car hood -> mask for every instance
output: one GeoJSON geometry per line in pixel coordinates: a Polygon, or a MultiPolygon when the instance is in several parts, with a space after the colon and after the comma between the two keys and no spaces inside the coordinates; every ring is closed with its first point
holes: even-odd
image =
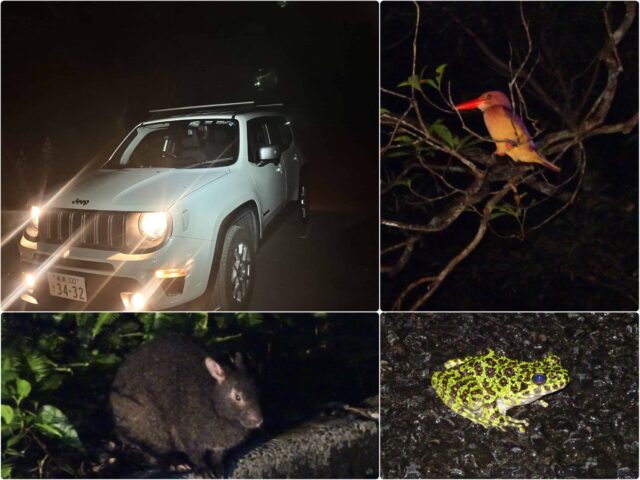
{"type": "Polygon", "coordinates": [[[208,169],[133,168],[113,170],[101,169],[77,177],[49,196],[48,206],[55,208],[68,208],[90,210],[135,211],[158,211],[167,210],[179,199],[229,173],[228,166],[208,169]]]}

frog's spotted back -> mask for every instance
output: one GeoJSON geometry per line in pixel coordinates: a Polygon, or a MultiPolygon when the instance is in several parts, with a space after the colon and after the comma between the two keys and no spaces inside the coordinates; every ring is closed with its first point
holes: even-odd
{"type": "Polygon", "coordinates": [[[550,353],[541,360],[529,362],[516,360],[496,355],[493,350],[488,350],[481,355],[452,359],[443,364],[446,370],[435,372],[432,377],[432,386],[442,401],[455,412],[487,428],[494,426],[501,430],[511,426],[523,432],[528,424],[527,420],[519,420],[506,416],[507,410],[515,406],[524,405],[538,400],[540,405],[546,407],[547,403],[539,399],[543,396],[564,388],[570,379],[567,370],[562,367],[559,357],[550,353]]]}

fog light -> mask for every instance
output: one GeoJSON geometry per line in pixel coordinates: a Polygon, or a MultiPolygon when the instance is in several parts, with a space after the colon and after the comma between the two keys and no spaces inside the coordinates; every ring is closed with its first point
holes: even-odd
{"type": "Polygon", "coordinates": [[[32,304],[37,305],[38,303],[37,298],[36,300],[33,296],[26,293],[23,293],[20,298],[24,301],[32,304]]]}
{"type": "Polygon", "coordinates": [[[30,273],[26,273],[24,276],[24,282],[26,286],[30,289],[34,289],[36,282],[36,276],[30,273]]]}
{"type": "Polygon", "coordinates": [[[145,299],[144,297],[141,293],[137,292],[139,293],[134,293],[131,298],[131,303],[134,310],[140,310],[144,309],[145,305],[145,299]]]}
{"type": "Polygon", "coordinates": [[[125,310],[132,311],[139,311],[145,308],[146,301],[145,297],[142,293],[138,292],[134,293],[128,292],[123,292],[120,294],[125,310]]]}
{"type": "Polygon", "coordinates": [[[38,228],[39,224],[39,218],[41,211],[40,207],[33,205],[35,206],[31,206],[30,213],[31,222],[35,228],[38,228]]]}
{"type": "Polygon", "coordinates": [[[173,268],[171,269],[166,269],[156,270],[155,274],[156,278],[164,279],[171,278],[177,278],[186,276],[187,272],[186,268],[173,268]]]}

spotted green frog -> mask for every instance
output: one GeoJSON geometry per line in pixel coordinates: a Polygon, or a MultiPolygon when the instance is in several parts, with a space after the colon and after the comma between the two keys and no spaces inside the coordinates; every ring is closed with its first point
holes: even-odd
{"type": "Polygon", "coordinates": [[[549,405],[539,398],[564,388],[570,380],[567,370],[562,367],[560,360],[556,355],[549,354],[541,360],[529,362],[516,360],[497,355],[490,349],[481,355],[449,360],[444,364],[445,370],[436,372],[432,375],[432,385],[440,399],[453,411],[486,428],[495,427],[504,431],[508,427],[516,428],[523,433],[529,422],[507,416],[506,412],[512,407],[531,403],[537,400],[545,409],[549,405]]]}

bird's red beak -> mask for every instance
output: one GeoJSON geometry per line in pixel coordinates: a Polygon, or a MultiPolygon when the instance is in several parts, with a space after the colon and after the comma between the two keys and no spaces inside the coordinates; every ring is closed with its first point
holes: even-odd
{"type": "Polygon", "coordinates": [[[479,105],[483,103],[483,101],[482,97],[478,97],[478,98],[453,106],[458,110],[468,110],[476,108],[478,108],[479,105]]]}

